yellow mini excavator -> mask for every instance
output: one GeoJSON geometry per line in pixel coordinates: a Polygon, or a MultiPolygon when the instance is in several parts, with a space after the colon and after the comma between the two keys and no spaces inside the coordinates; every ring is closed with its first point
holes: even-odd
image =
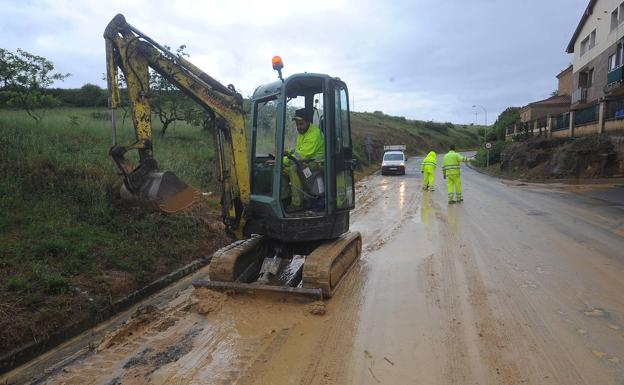
{"type": "Polygon", "coordinates": [[[214,122],[213,135],[221,193],[222,218],[226,228],[237,236],[239,240],[213,254],[209,268],[209,278],[193,282],[197,286],[230,290],[261,290],[297,293],[319,298],[330,297],[347,270],[361,253],[361,235],[357,232],[349,232],[349,213],[354,207],[355,198],[352,148],[347,86],[341,79],[322,74],[304,73],[282,78],[283,65],[279,57],[273,57],[273,67],[280,74],[277,81],[257,87],[252,98],[252,123],[246,128],[242,97],[232,85],[225,86],[182,57],[174,54],[126,22],[124,15],[116,15],[108,25],[104,33],[106,44],[107,76],[112,120],[113,142],[110,154],[123,177],[122,196],[136,200],[157,203],[164,212],[175,212],[190,206],[200,198],[198,190],[181,181],[172,171],[160,171],[153,156],[149,82],[150,68],[160,74],[207,111],[214,122]],[[297,133],[293,121],[296,111],[305,111],[311,123],[320,129],[324,143],[324,159],[297,159],[290,150],[295,148],[297,133]],[[115,111],[119,104],[118,68],[124,73],[137,142],[125,146],[117,143],[115,111]],[[286,210],[292,200],[294,190],[304,201],[297,211],[286,210]],[[299,183],[293,183],[284,168],[295,163],[299,183]],[[138,151],[138,164],[133,164],[125,158],[128,151],[138,151]]]}

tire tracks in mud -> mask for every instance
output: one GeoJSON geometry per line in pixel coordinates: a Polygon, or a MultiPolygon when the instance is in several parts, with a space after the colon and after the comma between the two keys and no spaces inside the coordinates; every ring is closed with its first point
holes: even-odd
{"type": "Polygon", "coordinates": [[[261,374],[264,367],[289,339],[291,331],[307,317],[299,304],[290,305],[290,312],[279,309],[282,305],[245,298],[229,297],[224,305],[207,314],[197,313],[196,301],[191,299],[191,294],[187,292],[183,301],[174,306],[151,312],[147,322],[146,312],[141,312],[102,341],[101,346],[79,362],[64,368],[61,372],[45,379],[41,384],[122,384],[133,385],[156,384],[191,384],[199,382],[206,384],[239,384],[252,383],[261,374]],[[278,316],[274,323],[269,316],[269,321],[254,322],[254,317],[260,314],[259,309],[278,316]],[[277,320],[280,315],[290,315],[289,319],[277,320]]]}
{"type": "Polygon", "coordinates": [[[449,384],[482,383],[494,383],[502,385],[526,384],[525,368],[521,369],[518,361],[523,362],[522,357],[518,357],[517,352],[507,353],[517,341],[508,334],[504,321],[496,318],[492,301],[492,291],[487,288],[483,274],[487,271],[479,263],[475,245],[466,241],[468,237],[459,224],[458,217],[462,215],[462,206],[449,206],[445,213],[438,205],[435,214],[438,220],[439,240],[439,252],[429,257],[423,267],[424,275],[427,280],[427,292],[431,297],[430,302],[440,307],[445,314],[446,332],[443,340],[446,359],[444,378],[449,384]]]}
{"type": "MultiPolygon", "coordinates": [[[[483,374],[479,365],[472,360],[474,346],[469,339],[470,334],[474,334],[473,326],[474,322],[469,311],[462,302],[463,298],[467,293],[466,280],[458,260],[460,247],[460,242],[457,232],[456,223],[452,218],[450,222],[447,216],[438,207],[435,213],[438,222],[438,226],[441,242],[438,243],[439,248],[432,261],[434,270],[438,271],[441,281],[437,285],[439,297],[434,298],[443,310],[446,330],[443,340],[446,363],[443,376],[449,385],[459,385],[474,381],[478,383],[485,383],[483,374]]],[[[450,207],[449,210],[453,210],[457,207],[450,207]]]]}
{"type": "Polygon", "coordinates": [[[352,213],[352,222],[354,229],[362,232],[363,240],[362,258],[365,259],[366,255],[381,248],[387,242],[403,227],[405,223],[417,214],[422,192],[414,178],[402,178],[380,177],[367,180],[372,186],[363,185],[361,188],[362,192],[359,198],[362,202],[358,201],[358,205],[352,213]],[[389,193],[399,191],[400,196],[396,198],[399,202],[399,207],[388,208],[389,193]],[[389,224],[384,226],[379,220],[389,216],[389,224]],[[366,222],[366,227],[361,226],[362,222],[366,222]],[[370,212],[376,210],[381,212],[370,212]]]}

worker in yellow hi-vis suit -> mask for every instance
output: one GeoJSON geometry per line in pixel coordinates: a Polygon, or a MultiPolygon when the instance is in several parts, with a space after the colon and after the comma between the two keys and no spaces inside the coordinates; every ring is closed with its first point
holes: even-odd
{"type": "Polygon", "coordinates": [[[467,162],[467,158],[454,151],[456,146],[451,145],[448,153],[443,158],[443,166],[442,168],[444,177],[447,181],[448,203],[463,202],[460,174],[460,162],[467,162]]]}
{"type": "Polygon", "coordinates": [[[421,165],[421,172],[423,175],[423,190],[428,191],[434,191],[434,175],[437,164],[436,158],[436,154],[434,151],[430,151],[423,161],[421,165]]]}
{"type": "MultiPolygon", "coordinates": [[[[295,120],[298,134],[295,149],[289,155],[300,161],[303,161],[310,170],[322,170],[324,162],[324,138],[320,129],[312,123],[312,112],[304,108],[295,111],[295,120]]],[[[289,178],[291,189],[291,204],[286,209],[287,212],[292,212],[302,210],[302,193],[303,189],[302,182],[298,174],[296,163],[284,156],[283,163],[283,171],[289,178]]]]}

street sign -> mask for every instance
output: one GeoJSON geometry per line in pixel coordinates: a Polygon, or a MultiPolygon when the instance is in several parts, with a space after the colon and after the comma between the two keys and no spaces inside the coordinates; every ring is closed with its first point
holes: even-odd
{"type": "Polygon", "coordinates": [[[489,166],[489,156],[490,150],[492,147],[492,146],[491,142],[486,142],[485,145],[485,147],[487,151],[486,156],[487,154],[486,161],[486,168],[490,167],[489,166]]]}

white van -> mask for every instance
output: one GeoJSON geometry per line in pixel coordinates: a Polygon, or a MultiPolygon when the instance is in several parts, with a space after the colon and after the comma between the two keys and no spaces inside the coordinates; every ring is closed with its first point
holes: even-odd
{"type": "Polygon", "coordinates": [[[405,175],[406,160],[407,159],[404,153],[406,146],[404,145],[393,145],[389,146],[384,146],[384,153],[382,163],[381,171],[382,175],[393,173],[394,174],[405,175]]]}

